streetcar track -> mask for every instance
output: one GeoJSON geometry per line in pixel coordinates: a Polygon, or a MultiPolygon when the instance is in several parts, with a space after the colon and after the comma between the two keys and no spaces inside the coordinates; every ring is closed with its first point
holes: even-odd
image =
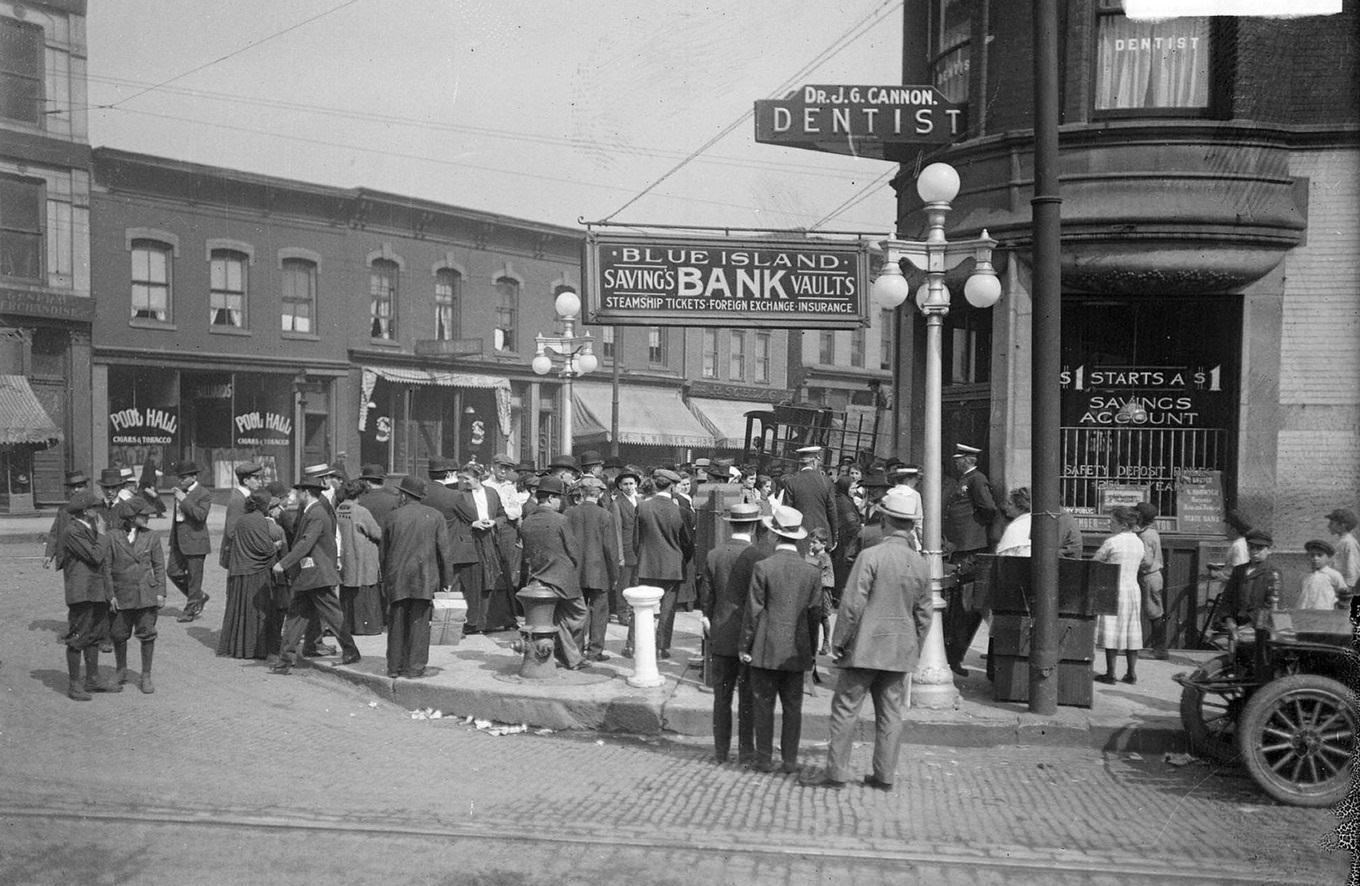
{"type": "Polygon", "coordinates": [[[495,839],[530,844],[552,843],[577,846],[753,854],[774,857],[800,857],[825,861],[878,862],[1085,875],[1101,874],[1152,878],[1159,882],[1186,881],[1229,884],[1255,882],[1295,886],[1313,886],[1311,881],[1286,879],[1243,867],[1227,873],[1222,865],[1208,870],[1129,863],[1066,860],[1059,857],[1024,859],[943,855],[921,850],[887,850],[868,846],[848,848],[763,844],[688,835],[681,839],[647,838],[622,834],[615,830],[602,835],[538,831],[515,831],[513,822],[461,826],[417,824],[393,825],[326,819],[210,812],[199,808],[178,813],[87,810],[76,812],[50,808],[0,806],[0,818],[109,823],[310,832],[406,838],[495,839]]]}

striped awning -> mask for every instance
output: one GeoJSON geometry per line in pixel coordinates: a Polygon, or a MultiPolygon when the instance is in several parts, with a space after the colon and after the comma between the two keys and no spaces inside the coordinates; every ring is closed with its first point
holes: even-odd
{"type": "Polygon", "coordinates": [[[45,448],[63,442],[63,432],[51,419],[45,411],[33,391],[26,376],[18,375],[0,375],[0,445],[29,445],[45,448]]]}
{"type": "MultiPolygon", "coordinates": [[[[618,426],[620,443],[687,448],[713,448],[714,438],[685,406],[678,390],[620,384],[618,426]]],[[[574,417],[573,440],[578,443],[594,440],[609,442],[613,409],[611,384],[577,382],[573,385],[574,417]]]]}

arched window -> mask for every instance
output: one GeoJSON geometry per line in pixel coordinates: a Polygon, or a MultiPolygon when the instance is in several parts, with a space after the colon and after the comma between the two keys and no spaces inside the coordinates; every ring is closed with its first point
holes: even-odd
{"type": "Polygon", "coordinates": [[[443,341],[450,341],[460,337],[460,324],[462,277],[457,270],[448,267],[437,269],[435,277],[435,339],[443,341]]]}
{"type": "Polygon", "coordinates": [[[496,314],[496,323],[493,333],[493,350],[497,352],[515,352],[516,342],[520,283],[511,277],[501,276],[494,281],[497,295],[496,314]]]}
{"type": "Polygon", "coordinates": [[[210,324],[215,327],[246,328],[248,255],[233,250],[215,249],[210,253],[210,324]]]}
{"type": "Polygon", "coordinates": [[[371,320],[370,329],[370,337],[377,339],[395,340],[397,332],[397,304],[400,270],[399,265],[394,261],[382,258],[376,258],[371,262],[370,269],[371,320]]]}

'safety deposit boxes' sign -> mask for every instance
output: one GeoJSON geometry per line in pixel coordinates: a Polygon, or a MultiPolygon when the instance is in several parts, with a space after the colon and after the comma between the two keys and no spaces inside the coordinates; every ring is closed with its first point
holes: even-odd
{"type": "Polygon", "coordinates": [[[868,243],[769,239],[741,240],[591,234],[586,243],[586,323],[604,325],[656,325],[853,328],[867,324],[868,243]]]}

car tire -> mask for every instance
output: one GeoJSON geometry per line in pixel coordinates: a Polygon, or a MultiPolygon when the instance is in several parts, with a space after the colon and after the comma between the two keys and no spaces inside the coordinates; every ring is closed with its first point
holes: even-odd
{"type": "Polygon", "coordinates": [[[1333,807],[1348,793],[1351,777],[1351,765],[1360,719],[1354,694],[1340,682],[1320,675],[1298,674],[1276,679],[1257,690],[1244,707],[1237,729],[1238,749],[1243,763],[1254,781],[1271,797],[1290,806],[1333,807]]]}
{"type": "MultiPolygon", "coordinates": [[[[1241,708],[1241,691],[1226,695],[1184,685],[1180,702],[1180,716],[1187,735],[1190,750],[1195,755],[1219,764],[1231,764],[1237,762],[1239,756],[1235,740],[1237,716],[1241,708]]],[[[1189,676],[1191,682],[1202,683],[1221,678],[1232,667],[1233,657],[1225,653],[1208,660],[1189,676]]]]}

